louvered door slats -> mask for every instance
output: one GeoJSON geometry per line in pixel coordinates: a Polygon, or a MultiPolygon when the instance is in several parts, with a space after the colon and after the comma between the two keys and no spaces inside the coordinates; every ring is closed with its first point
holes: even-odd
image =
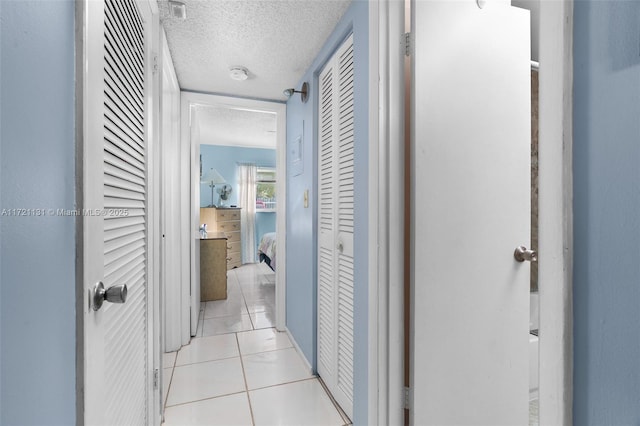
{"type": "Polygon", "coordinates": [[[318,134],[319,144],[319,222],[318,295],[318,344],[319,372],[333,395],[349,417],[353,411],[353,370],[354,294],[353,243],[354,221],[354,85],[353,38],[349,37],[320,73],[319,126],[318,134]]]}
{"type": "Polygon", "coordinates": [[[143,131],[137,127],[130,117],[135,114],[126,108],[122,108],[122,104],[116,107],[112,100],[107,97],[105,103],[106,110],[105,113],[105,117],[110,131],[120,137],[124,136],[123,141],[126,142],[129,147],[141,154],[144,150],[144,146],[143,131]]]}
{"type": "Polygon", "coordinates": [[[137,168],[119,158],[108,151],[104,153],[104,160],[105,173],[108,173],[114,176],[123,177],[127,177],[137,183],[144,183],[144,177],[145,179],[144,171],[137,168]]]}
{"type": "MultiPolygon", "coordinates": [[[[125,58],[121,57],[117,50],[117,46],[113,46],[108,42],[105,44],[106,62],[110,72],[114,77],[114,81],[121,81],[125,92],[130,93],[134,99],[144,93],[144,87],[141,81],[132,76],[128,73],[137,71],[127,63],[125,58]]],[[[105,34],[107,37],[109,34],[105,34]]]]}
{"type": "Polygon", "coordinates": [[[140,121],[142,117],[137,116],[131,112],[136,106],[131,103],[129,94],[125,93],[119,92],[116,83],[112,84],[110,76],[105,77],[106,88],[105,93],[106,96],[105,105],[107,109],[107,119],[124,132],[119,132],[119,134],[127,133],[131,132],[138,137],[138,141],[131,139],[131,142],[138,144],[143,135],[143,125],[140,121]]]}
{"type": "Polygon", "coordinates": [[[106,32],[109,36],[106,40],[105,47],[109,56],[108,64],[117,67],[118,71],[123,74],[124,78],[138,91],[143,92],[144,90],[143,81],[139,78],[139,74],[133,75],[126,75],[127,70],[132,70],[139,73],[143,68],[143,63],[139,57],[131,54],[130,46],[126,46],[120,38],[120,31],[109,15],[107,15],[105,21],[105,28],[106,32]]]}
{"type": "Polygon", "coordinates": [[[146,224],[147,182],[147,153],[145,137],[145,29],[135,0],[105,0],[105,15],[104,124],[104,188],[104,209],[127,209],[127,216],[107,215],[104,219],[104,283],[106,287],[126,282],[129,294],[125,305],[106,304],[104,308],[105,324],[105,411],[108,424],[147,424],[147,407],[147,311],[147,228],[146,224]]]}
{"type": "Polygon", "coordinates": [[[332,324],[335,315],[334,306],[333,277],[334,263],[332,247],[333,241],[334,206],[333,193],[334,170],[333,163],[334,156],[333,137],[334,128],[333,119],[333,73],[331,69],[327,69],[320,75],[320,124],[319,147],[319,247],[318,270],[318,350],[319,370],[324,376],[329,377],[333,376],[335,368],[333,364],[335,347],[334,340],[335,335],[332,324]]]}
{"type": "MultiPolygon", "coordinates": [[[[143,157],[138,152],[134,150],[123,140],[118,136],[120,133],[119,128],[115,128],[105,129],[104,135],[105,141],[105,145],[104,149],[110,154],[128,163],[129,165],[134,167],[143,172],[144,168],[143,157]]],[[[109,120],[105,120],[108,126],[113,123],[109,120]]],[[[126,139],[130,138],[130,135],[124,138],[126,139]]],[[[106,157],[105,162],[109,160],[106,157]]]]}
{"type": "Polygon", "coordinates": [[[324,373],[327,374],[333,374],[333,358],[332,354],[334,349],[333,340],[332,326],[334,315],[333,308],[334,304],[333,295],[333,255],[331,251],[325,248],[320,248],[319,283],[319,301],[318,322],[319,328],[318,332],[319,346],[319,362],[324,373]]]}
{"type": "Polygon", "coordinates": [[[105,23],[108,31],[115,33],[114,36],[120,46],[127,47],[123,49],[125,54],[130,58],[131,62],[142,68],[143,67],[144,59],[139,49],[142,46],[138,45],[136,46],[138,39],[123,28],[122,24],[114,26],[111,23],[118,19],[117,17],[112,14],[110,8],[105,8],[105,14],[106,18],[105,23]]]}
{"type": "Polygon", "coordinates": [[[123,27],[128,29],[127,33],[130,37],[131,45],[136,47],[134,48],[142,53],[144,49],[143,43],[144,39],[144,28],[141,16],[137,10],[137,6],[132,1],[126,2],[118,0],[107,0],[118,13],[117,14],[123,27]]]}

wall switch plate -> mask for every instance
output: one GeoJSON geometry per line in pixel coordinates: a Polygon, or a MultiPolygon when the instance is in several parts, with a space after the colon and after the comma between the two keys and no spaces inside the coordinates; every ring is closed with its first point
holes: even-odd
{"type": "Polygon", "coordinates": [[[304,208],[308,208],[309,206],[309,191],[308,189],[304,191],[304,208]]]}

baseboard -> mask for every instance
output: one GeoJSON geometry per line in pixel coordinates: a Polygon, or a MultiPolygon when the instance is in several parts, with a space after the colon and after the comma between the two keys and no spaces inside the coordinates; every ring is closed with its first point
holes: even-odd
{"type": "Polygon", "coordinates": [[[288,328],[286,326],[285,328],[285,332],[289,338],[294,348],[303,360],[308,370],[312,375],[316,375],[311,365],[297,343],[295,339],[288,328]]]}

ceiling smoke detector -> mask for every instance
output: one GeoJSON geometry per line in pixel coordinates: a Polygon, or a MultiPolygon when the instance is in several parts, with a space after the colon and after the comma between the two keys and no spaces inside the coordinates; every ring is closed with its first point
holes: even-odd
{"type": "Polygon", "coordinates": [[[177,19],[186,20],[186,4],[182,2],[174,0],[169,0],[168,2],[170,13],[172,17],[177,19]]]}
{"type": "Polygon", "coordinates": [[[234,67],[230,68],[230,78],[237,81],[243,81],[248,79],[248,70],[244,67],[238,66],[240,67],[234,67]]]}

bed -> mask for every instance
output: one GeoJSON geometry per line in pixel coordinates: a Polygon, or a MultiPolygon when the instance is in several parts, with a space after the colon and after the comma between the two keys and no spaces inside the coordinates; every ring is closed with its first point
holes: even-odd
{"type": "Polygon", "coordinates": [[[263,234],[260,243],[258,247],[258,254],[260,262],[266,263],[274,272],[276,268],[276,233],[274,232],[263,234]]]}

